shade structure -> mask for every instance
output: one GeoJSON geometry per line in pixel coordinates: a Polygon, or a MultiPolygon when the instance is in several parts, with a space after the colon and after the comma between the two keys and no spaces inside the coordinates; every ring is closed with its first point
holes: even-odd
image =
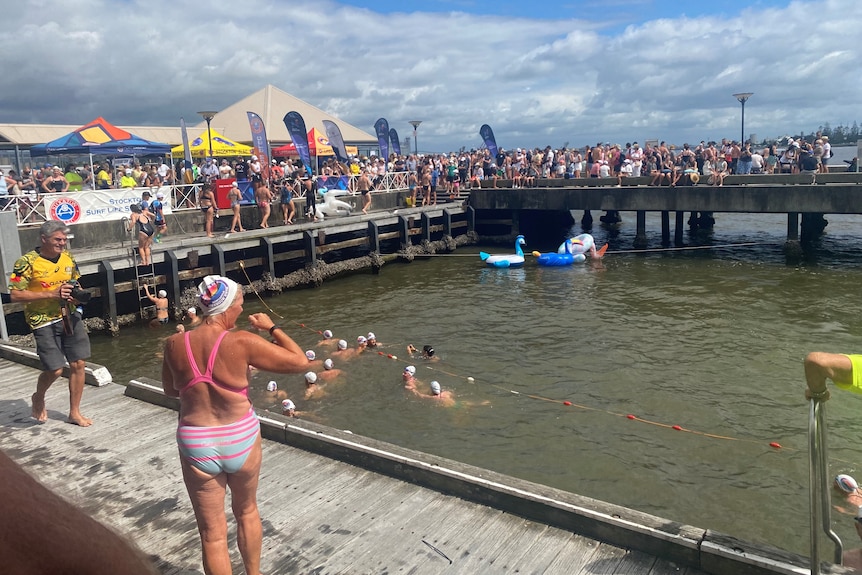
{"type": "MultiPolygon", "coordinates": [[[[230,140],[215,130],[210,129],[212,140],[212,156],[219,157],[252,156],[252,147],[230,140]]],[[[208,140],[208,132],[205,130],[202,134],[189,143],[192,158],[201,158],[210,156],[210,148],[208,140]]],[[[173,158],[184,158],[184,152],[183,145],[179,145],[171,149],[171,154],[173,158]]]]}
{"type": "Polygon", "coordinates": [[[104,118],[100,117],[87,124],[65,135],[50,142],[30,147],[30,155],[34,157],[52,155],[90,154],[113,155],[154,155],[165,154],[170,151],[170,145],[165,143],[151,142],[119,128],[109,123],[104,118]]]}
{"type": "MultiPolygon", "coordinates": [[[[308,138],[309,154],[312,156],[331,156],[335,155],[333,150],[326,135],[313,127],[308,133],[308,138]]],[[[294,144],[292,143],[278,147],[272,150],[272,156],[279,157],[294,156],[298,155],[294,144]]]]}

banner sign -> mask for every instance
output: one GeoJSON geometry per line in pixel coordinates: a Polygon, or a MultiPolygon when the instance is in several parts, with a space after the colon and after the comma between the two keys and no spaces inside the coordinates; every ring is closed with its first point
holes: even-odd
{"type": "MultiPolygon", "coordinates": [[[[141,203],[143,191],[151,192],[153,199],[158,192],[148,187],[132,188],[93,190],[71,193],[56,193],[42,194],[42,198],[48,218],[69,224],[86,223],[104,221],[119,220],[130,215],[129,205],[141,203]]],[[[157,189],[165,195],[163,202],[163,214],[171,214],[171,189],[168,185],[157,189]]]]}
{"type": "Polygon", "coordinates": [[[262,177],[264,181],[269,181],[270,175],[270,156],[269,145],[266,134],[265,126],[262,120],[256,113],[248,111],[247,114],[250,126],[252,141],[253,152],[257,157],[261,165],[262,177]]]}
{"type": "Polygon", "coordinates": [[[401,155],[401,151],[399,137],[396,130],[392,127],[389,132],[389,136],[390,144],[392,148],[394,153],[399,156],[401,155]]]}
{"type": "Polygon", "coordinates": [[[329,145],[333,150],[339,162],[348,163],[348,158],[342,134],[339,127],[333,122],[329,120],[322,120],[325,130],[329,145]]]}
{"type": "MultiPolygon", "coordinates": [[[[390,133],[388,122],[385,118],[379,118],[374,125],[375,131],[378,138],[378,142],[382,158],[385,160],[389,160],[389,131],[390,133]]],[[[385,167],[388,162],[385,162],[384,165],[385,167]]]]}
{"type": "Polygon", "coordinates": [[[495,138],[492,130],[490,126],[484,123],[480,128],[480,135],[490,153],[492,159],[495,159],[498,153],[498,150],[495,138]]]}
{"type": "Polygon", "coordinates": [[[286,128],[291,138],[292,143],[294,146],[309,175],[315,175],[311,165],[310,156],[307,138],[307,132],[304,120],[300,114],[294,110],[286,114],[283,119],[286,128]]]}

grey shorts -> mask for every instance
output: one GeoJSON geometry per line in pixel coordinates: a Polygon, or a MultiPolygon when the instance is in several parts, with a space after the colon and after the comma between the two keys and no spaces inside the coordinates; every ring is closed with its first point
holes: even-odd
{"type": "Polygon", "coordinates": [[[91,354],[90,341],[84,324],[79,313],[72,314],[73,335],[65,335],[62,321],[38,328],[33,331],[34,338],[36,343],[37,353],[45,370],[53,371],[64,367],[67,360],[70,362],[88,359],[91,354]]]}

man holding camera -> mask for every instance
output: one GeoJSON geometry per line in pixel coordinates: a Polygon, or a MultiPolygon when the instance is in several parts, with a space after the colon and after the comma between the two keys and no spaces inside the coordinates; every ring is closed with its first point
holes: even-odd
{"type": "Polygon", "coordinates": [[[80,274],[75,259],[66,248],[69,229],[63,222],[50,220],[42,224],[40,230],[40,246],[24,255],[16,261],[9,283],[10,301],[24,303],[25,317],[33,332],[37,351],[44,369],[38,379],[36,392],[32,396],[32,417],[41,423],[48,421],[44,395],[56,379],[60,376],[67,360],[70,368],[69,382],[70,406],[68,422],[84,427],[92,425],[92,421],[81,414],[80,407],[85,381],[85,360],[90,357],[90,342],[77,305],[88,302],[91,294],[77,285],[80,274]]]}

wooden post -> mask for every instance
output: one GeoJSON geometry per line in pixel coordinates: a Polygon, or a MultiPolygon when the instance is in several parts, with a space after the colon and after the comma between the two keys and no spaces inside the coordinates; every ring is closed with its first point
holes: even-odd
{"type": "Polygon", "coordinates": [[[799,241],[799,212],[789,212],[787,215],[787,241],[799,241]]]}
{"type": "Polygon", "coordinates": [[[431,220],[427,213],[428,212],[423,212],[420,217],[421,225],[421,237],[422,241],[430,242],[430,232],[431,220]]]}
{"type": "Polygon", "coordinates": [[[466,211],[466,217],[468,225],[468,232],[475,232],[476,226],[476,214],[475,209],[471,206],[467,206],[466,211]]]}
{"type": "Polygon", "coordinates": [[[117,307],[114,269],[108,260],[100,260],[100,271],[102,275],[102,285],[100,286],[103,300],[103,317],[107,320],[109,332],[114,336],[119,335],[119,326],[117,316],[117,307]]]}
{"type": "Polygon", "coordinates": [[[165,252],[165,260],[168,264],[169,268],[166,280],[169,301],[173,302],[174,320],[183,315],[177,313],[181,291],[179,277],[179,260],[176,254],[172,249],[165,252]]]}
{"type": "Polygon", "coordinates": [[[685,212],[681,211],[676,211],[675,214],[674,242],[674,246],[680,247],[684,245],[683,240],[683,232],[685,212]]]}
{"type": "Polygon", "coordinates": [[[215,258],[212,264],[218,275],[224,276],[226,275],[225,252],[224,248],[218,244],[213,244],[211,256],[215,258]]]}
{"type": "Polygon", "coordinates": [[[410,228],[408,219],[403,216],[398,216],[398,228],[401,241],[402,245],[406,245],[408,246],[412,245],[411,239],[409,233],[410,228]]]}
{"type": "Polygon", "coordinates": [[[670,244],[670,230],[669,215],[669,211],[663,210],[661,213],[661,224],[662,228],[661,235],[661,243],[662,247],[668,247],[670,244]]]}
{"type": "Polygon", "coordinates": [[[444,230],[443,232],[445,236],[452,237],[453,231],[452,223],[453,218],[452,213],[447,209],[443,209],[443,222],[444,230]]]}
{"type": "Polygon", "coordinates": [[[368,236],[369,248],[370,252],[375,253],[380,253],[379,227],[377,223],[373,220],[369,220],[367,230],[368,236]]]}
{"type": "Polygon", "coordinates": [[[303,241],[306,254],[306,264],[311,266],[316,265],[317,259],[316,239],[313,230],[305,230],[303,233],[303,241]]]}
{"type": "Polygon", "coordinates": [[[263,237],[261,240],[261,246],[264,252],[264,264],[270,275],[275,280],[275,269],[273,240],[269,237],[263,237]]]}
{"type": "Polygon", "coordinates": [[[647,247],[647,241],[645,231],[645,219],[646,211],[642,210],[638,210],[636,213],[636,236],[634,242],[634,247],[638,249],[643,249],[647,247]]]}

